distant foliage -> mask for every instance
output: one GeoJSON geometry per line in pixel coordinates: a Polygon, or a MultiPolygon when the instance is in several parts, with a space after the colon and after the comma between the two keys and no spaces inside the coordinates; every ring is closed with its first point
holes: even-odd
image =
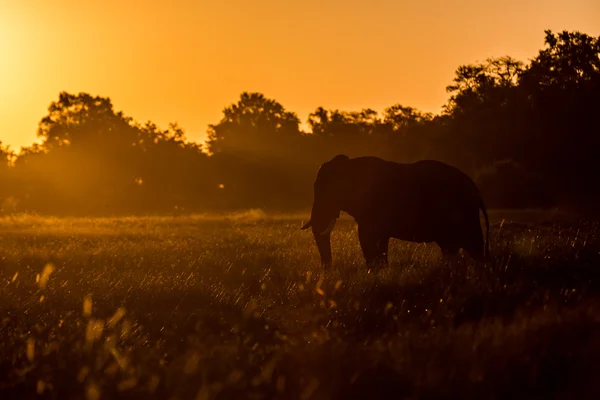
{"type": "Polygon", "coordinates": [[[402,104],[391,105],[380,113],[371,109],[354,111],[330,110],[318,107],[308,117],[309,132],[302,131],[298,116],[278,102],[259,93],[242,93],[238,101],[226,107],[219,122],[208,127],[208,140],[205,148],[186,139],[184,130],[175,123],[163,130],[151,122],[140,123],[114,109],[110,99],[84,93],[74,94],[62,92],[39,123],[38,134],[42,142],[25,149],[18,156],[0,144],[1,201],[8,205],[2,212],[22,211],[61,215],[180,214],[188,212],[255,209],[284,211],[306,209],[312,201],[312,184],[320,164],[341,152],[350,156],[373,155],[399,162],[411,162],[421,159],[437,159],[455,165],[477,179],[487,202],[495,207],[531,207],[554,206],[587,207],[600,199],[600,158],[597,154],[600,143],[600,39],[578,32],[546,32],[543,49],[527,64],[508,56],[487,59],[484,63],[458,66],[452,83],[446,87],[449,97],[440,114],[433,115],[402,104]]]}
{"type": "Polygon", "coordinates": [[[522,165],[512,160],[501,160],[488,167],[484,167],[475,173],[475,181],[487,203],[487,207],[496,208],[515,208],[519,209],[530,208],[549,207],[556,203],[555,193],[543,175],[527,169],[522,165]]]}

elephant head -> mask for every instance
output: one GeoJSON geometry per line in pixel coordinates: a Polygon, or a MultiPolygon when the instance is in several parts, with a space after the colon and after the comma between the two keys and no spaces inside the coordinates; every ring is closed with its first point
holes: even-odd
{"type": "Polygon", "coordinates": [[[332,261],[330,234],[335,225],[340,213],[344,196],[342,188],[345,165],[350,158],[344,155],[337,155],[331,161],[324,163],[320,168],[314,186],[314,200],[311,213],[311,219],[300,229],[305,230],[311,227],[318,249],[321,258],[321,262],[324,267],[330,266],[332,261]]]}

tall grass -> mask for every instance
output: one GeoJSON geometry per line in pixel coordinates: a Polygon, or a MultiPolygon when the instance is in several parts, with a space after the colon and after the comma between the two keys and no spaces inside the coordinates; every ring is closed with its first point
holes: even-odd
{"type": "Polygon", "coordinates": [[[100,398],[118,397],[223,399],[240,398],[322,399],[327,398],[507,398],[558,397],[592,398],[599,394],[595,380],[600,362],[600,260],[597,223],[581,221],[574,224],[553,223],[537,217],[518,223],[496,217],[491,236],[493,257],[487,265],[476,265],[467,258],[445,263],[435,245],[391,241],[390,269],[366,270],[352,221],[340,220],[333,234],[334,269],[322,272],[311,234],[300,230],[302,215],[268,217],[257,212],[220,217],[210,216],[85,219],[52,219],[33,216],[6,217],[0,220],[0,322],[0,398],[100,398]]]}

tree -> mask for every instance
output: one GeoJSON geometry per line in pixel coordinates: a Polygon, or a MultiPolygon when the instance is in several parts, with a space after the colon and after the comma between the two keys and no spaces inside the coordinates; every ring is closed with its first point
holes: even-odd
{"type": "Polygon", "coordinates": [[[372,134],[377,125],[381,122],[377,112],[371,109],[364,109],[360,111],[352,111],[326,110],[322,107],[318,107],[313,113],[309,114],[308,121],[312,134],[317,136],[321,136],[353,138],[360,137],[364,138],[372,134]]]}
{"type": "Polygon", "coordinates": [[[395,105],[388,107],[384,110],[383,124],[390,124],[394,130],[400,130],[413,127],[413,126],[427,122],[433,121],[433,114],[429,113],[424,113],[412,107],[403,106],[399,104],[395,104],[395,105]]]}
{"type": "Polygon", "coordinates": [[[484,63],[459,66],[455,73],[456,75],[453,80],[453,84],[447,86],[446,91],[451,94],[448,102],[444,107],[444,111],[449,114],[468,111],[470,107],[475,107],[490,100],[495,101],[499,100],[502,101],[506,99],[506,95],[509,91],[517,86],[520,74],[524,71],[524,66],[523,62],[516,60],[509,56],[495,58],[489,58],[484,63]]]}
{"type": "Polygon", "coordinates": [[[545,30],[545,48],[539,51],[538,56],[532,60],[530,67],[522,75],[522,83],[530,88],[530,90],[541,92],[546,90],[559,89],[565,90],[574,89],[582,89],[587,86],[598,87],[600,76],[600,37],[596,38],[576,31],[572,32],[564,31],[555,35],[551,30],[545,30]]]}
{"type": "Polygon", "coordinates": [[[519,77],[524,68],[523,63],[508,56],[497,58],[491,58],[480,64],[459,66],[452,84],[445,89],[450,93],[450,98],[444,108],[444,115],[448,116],[444,134],[438,146],[446,151],[446,160],[472,173],[479,167],[500,160],[521,157],[514,152],[519,152],[523,138],[527,112],[526,99],[518,84],[519,77]]]}
{"type": "Polygon", "coordinates": [[[215,175],[215,171],[210,167],[207,154],[203,153],[201,144],[186,141],[184,130],[176,123],[170,123],[168,129],[163,130],[149,121],[142,125],[135,125],[139,130],[139,140],[135,147],[140,151],[136,168],[136,177],[139,186],[136,191],[146,211],[179,209],[191,210],[211,204],[211,200],[217,193],[218,185],[215,175]]]}
{"type": "Polygon", "coordinates": [[[598,109],[600,109],[600,37],[596,38],[579,32],[563,32],[555,34],[548,29],[545,33],[545,46],[532,61],[530,67],[521,74],[520,85],[526,93],[530,103],[532,126],[527,147],[531,153],[531,157],[524,161],[528,168],[541,169],[552,180],[556,191],[562,193],[567,197],[582,199],[586,197],[600,195],[600,185],[597,180],[597,174],[600,170],[600,161],[597,156],[597,149],[600,145],[598,109]]]}
{"type": "Polygon", "coordinates": [[[23,151],[14,161],[14,168],[7,165],[15,156],[0,144],[0,171],[5,183],[0,196],[16,196],[26,209],[50,213],[144,213],[173,211],[175,207],[191,210],[248,208],[253,207],[288,209],[309,205],[314,177],[321,163],[341,153],[354,157],[372,155],[401,162],[430,158],[448,162],[479,178],[485,192],[498,200],[497,205],[528,205],[557,203],[565,200],[594,203],[600,196],[600,159],[596,154],[600,144],[600,39],[577,32],[545,32],[544,47],[528,65],[507,56],[487,59],[482,63],[459,66],[448,88],[449,98],[441,114],[435,116],[401,104],[390,105],[380,114],[369,107],[358,111],[318,108],[307,117],[311,132],[301,132],[299,118],[280,103],[259,93],[242,93],[237,101],[225,108],[219,123],[209,126],[208,155],[204,154],[200,145],[188,141],[182,128],[173,123],[163,130],[151,122],[141,124],[115,110],[110,99],[85,93],[73,94],[62,92],[39,124],[38,134],[44,141],[23,151]]]}
{"type": "Polygon", "coordinates": [[[430,152],[434,139],[432,135],[434,124],[434,116],[430,113],[424,113],[412,107],[396,104],[384,109],[383,118],[376,135],[383,143],[382,149],[386,149],[386,156],[390,159],[401,162],[410,162],[419,160],[427,157],[430,152]]]}
{"type": "Polygon", "coordinates": [[[306,163],[307,156],[311,155],[307,150],[307,144],[299,128],[300,121],[296,114],[286,110],[284,106],[260,93],[251,93],[243,92],[238,101],[224,109],[222,119],[218,124],[209,126],[208,135],[208,150],[212,154],[211,159],[218,180],[223,186],[219,193],[220,205],[231,208],[258,207],[282,207],[296,199],[302,199],[309,190],[305,170],[301,170],[306,163]]]}
{"type": "Polygon", "coordinates": [[[369,108],[357,111],[326,110],[322,107],[318,107],[313,113],[309,114],[308,121],[311,131],[310,139],[313,147],[312,154],[316,154],[321,162],[338,154],[342,153],[352,157],[367,155],[383,155],[382,150],[385,145],[384,139],[378,133],[382,125],[382,119],[376,111],[369,108]]]}
{"type": "Polygon", "coordinates": [[[253,93],[243,92],[238,102],[229,106],[223,110],[223,117],[217,125],[209,125],[207,142],[209,152],[214,154],[221,153],[264,153],[273,154],[274,150],[282,147],[281,144],[289,140],[300,136],[300,121],[296,114],[288,111],[279,103],[274,100],[267,98],[262,93],[253,93]]]}
{"type": "Polygon", "coordinates": [[[106,148],[129,146],[137,140],[137,131],[131,126],[132,118],[127,118],[120,112],[115,112],[111,100],[108,98],[82,93],[76,95],[65,92],[60,92],[58,101],[51,103],[48,109],[48,115],[41,120],[37,134],[44,139],[43,146],[48,149],[65,146],[90,146],[106,148]]]}
{"type": "Polygon", "coordinates": [[[173,122],[166,130],[159,129],[152,121],[142,125],[114,110],[110,99],[83,93],[77,95],[61,92],[58,101],[51,103],[47,114],[40,123],[38,135],[44,139],[42,143],[23,152],[16,161],[16,169],[24,184],[21,197],[29,199],[26,206],[43,211],[53,210],[73,214],[144,212],[172,211],[175,206],[189,207],[202,204],[199,197],[208,195],[206,155],[201,151],[201,146],[187,141],[183,129],[173,122]]]}

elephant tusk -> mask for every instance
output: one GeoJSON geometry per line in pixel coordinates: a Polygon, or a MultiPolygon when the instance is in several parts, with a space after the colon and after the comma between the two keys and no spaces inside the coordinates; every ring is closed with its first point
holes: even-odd
{"type": "Polygon", "coordinates": [[[302,229],[300,230],[305,230],[309,228],[311,225],[312,227],[312,220],[310,220],[300,228],[302,229]]]}
{"type": "Polygon", "coordinates": [[[330,232],[331,232],[334,227],[336,223],[336,219],[332,219],[328,227],[323,231],[319,234],[322,235],[324,235],[330,232]]]}

